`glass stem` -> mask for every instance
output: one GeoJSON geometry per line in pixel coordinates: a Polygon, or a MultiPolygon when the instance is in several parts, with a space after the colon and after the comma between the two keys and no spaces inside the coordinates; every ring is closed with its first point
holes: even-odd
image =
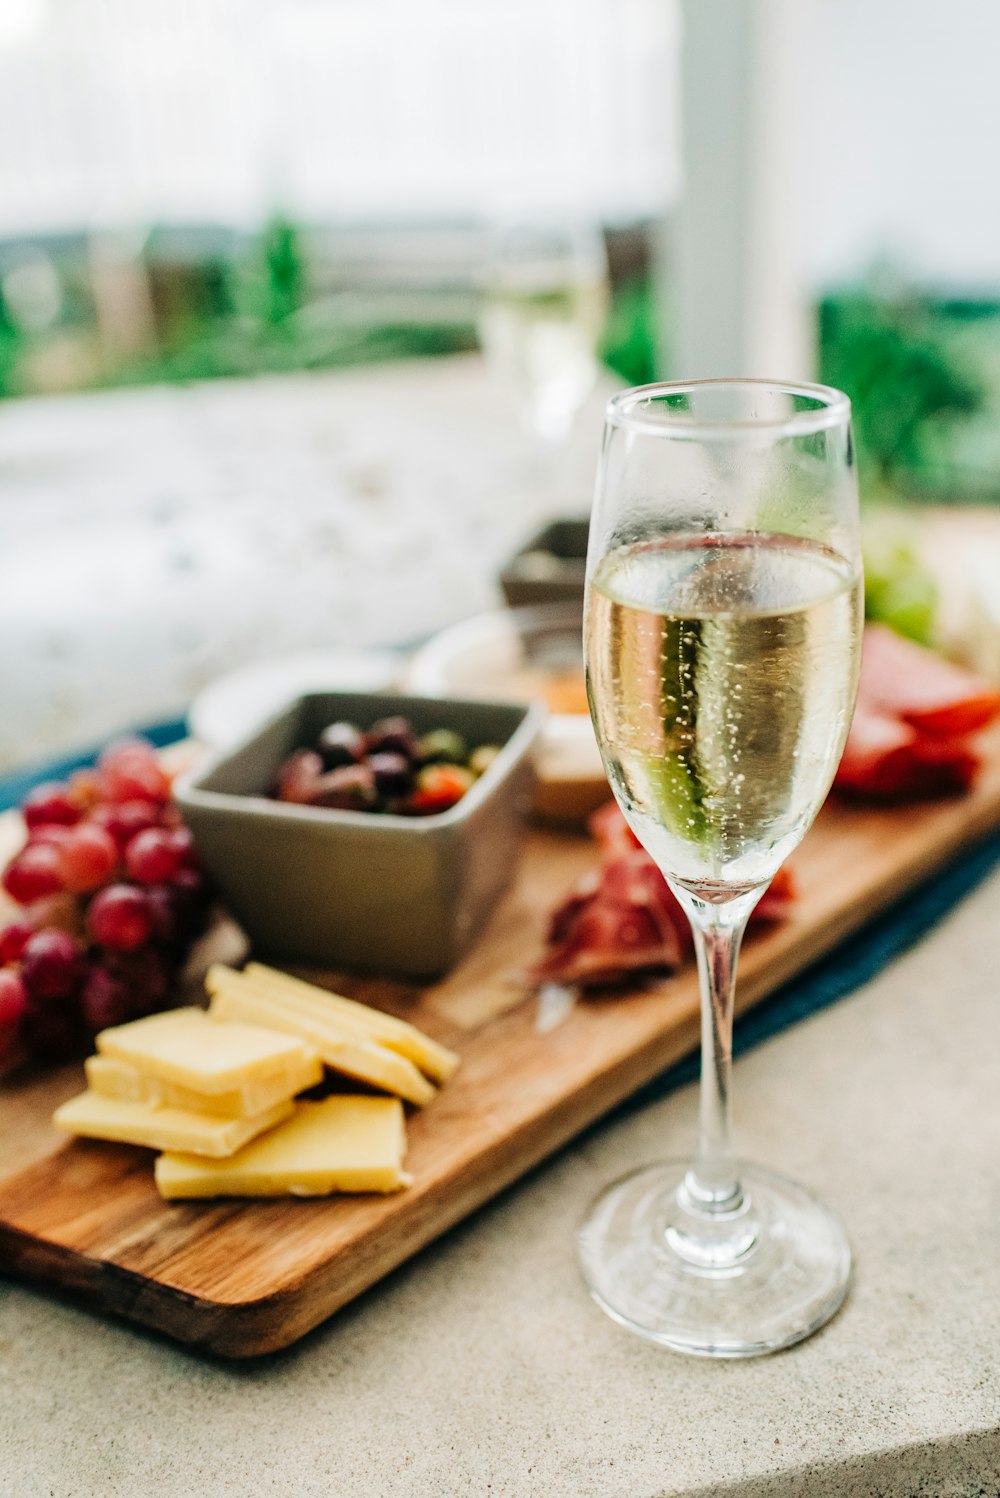
{"type": "Polygon", "coordinates": [[[699,1138],[697,1157],[685,1183],[690,1209],[707,1215],[732,1214],[741,1208],[743,1197],[731,1149],[730,1094],[735,983],[738,954],[748,918],[764,890],[760,886],[723,903],[710,903],[687,891],[679,892],[692,926],[700,981],[702,1066],[701,1071],[699,1138]]]}

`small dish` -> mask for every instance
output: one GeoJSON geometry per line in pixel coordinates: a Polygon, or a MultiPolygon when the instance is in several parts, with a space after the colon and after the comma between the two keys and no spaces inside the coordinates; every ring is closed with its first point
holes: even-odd
{"type": "Polygon", "coordinates": [[[254,661],[213,680],[196,695],[187,712],[189,731],[201,743],[220,752],[237,744],[297,694],[315,691],[375,691],[391,687],[401,665],[397,655],[389,651],[342,648],[299,652],[254,661]]]}
{"type": "Polygon", "coordinates": [[[511,880],[534,787],[532,752],[544,715],[539,707],[405,695],[400,694],[305,693],[236,746],[180,780],[175,797],[225,901],[260,953],[414,979],[435,977],[450,967],[474,940],[511,880]],[[407,716],[418,735],[443,727],[459,732],[471,745],[498,744],[501,752],[457,804],[444,812],[420,818],[327,809],[279,802],[266,795],[279,764],[292,750],[311,744],[326,723],[347,719],[367,729],[380,717],[407,716]]]}
{"type": "Polygon", "coordinates": [[[549,710],[536,754],[537,782],[534,809],[539,816],[563,826],[578,826],[611,795],[592,727],[586,697],[582,649],[583,597],[575,602],[502,610],[468,619],[441,632],[417,651],[403,672],[407,689],[427,694],[474,696],[482,695],[514,702],[543,702],[549,710]]]}
{"type": "Polygon", "coordinates": [[[589,532],[589,518],[553,520],[513,556],[500,573],[500,583],[507,603],[512,607],[568,602],[582,603],[589,532]]]}
{"type": "Polygon", "coordinates": [[[515,609],[504,609],[466,619],[441,631],[417,650],[403,671],[408,690],[444,696],[451,694],[516,702],[543,701],[552,715],[549,728],[563,716],[588,717],[582,652],[583,600],[515,609]]]}

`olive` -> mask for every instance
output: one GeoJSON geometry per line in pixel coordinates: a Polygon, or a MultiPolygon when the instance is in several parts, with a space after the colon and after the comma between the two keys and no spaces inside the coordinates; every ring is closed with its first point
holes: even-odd
{"type": "Polygon", "coordinates": [[[402,755],[409,760],[415,759],[417,752],[417,744],[411,725],[405,717],[395,716],[378,720],[369,730],[365,736],[365,749],[368,754],[390,752],[402,755]]]}
{"type": "Polygon", "coordinates": [[[309,750],[299,750],[286,758],[278,769],[273,795],[279,800],[302,804],[307,804],[312,801],[323,772],[323,762],[319,754],[309,750]]]}
{"type": "Polygon", "coordinates": [[[355,763],[360,760],[364,752],[364,738],[356,726],[348,722],[341,721],[329,724],[319,735],[317,746],[327,770],[332,770],[338,767],[355,763]]]}
{"type": "Polygon", "coordinates": [[[372,773],[377,791],[381,796],[392,797],[405,794],[410,790],[413,779],[413,769],[409,760],[401,754],[389,751],[385,751],[369,755],[366,762],[372,773]]]}
{"type": "Polygon", "coordinates": [[[419,742],[419,755],[422,763],[446,762],[456,764],[464,764],[468,755],[468,748],[463,738],[456,732],[442,728],[430,732],[423,736],[419,742]]]}
{"type": "Polygon", "coordinates": [[[476,748],[469,757],[468,764],[469,768],[477,777],[482,775],[489,767],[500,753],[500,747],[496,745],[483,745],[476,748]]]}
{"type": "Polygon", "coordinates": [[[352,764],[339,767],[320,776],[311,804],[330,809],[365,811],[374,809],[378,799],[374,776],[370,768],[363,764],[352,764]]]}

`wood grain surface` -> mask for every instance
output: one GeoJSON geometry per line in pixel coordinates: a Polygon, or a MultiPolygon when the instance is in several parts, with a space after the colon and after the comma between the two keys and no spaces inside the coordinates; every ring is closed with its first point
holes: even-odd
{"type": "MultiPolygon", "coordinates": [[[[552,1032],[539,1032],[537,999],[517,981],[518,971],[538,953],[549,908],[597,856],[585,838],[538,832],[531,835],[516,884],[474,952],[445,981],[424,991],[394,983],[323,976],[325,982],[407,1018],[462,1052],[463,1066],[427,1109],[411,1116],[408,1162],[415,1185],[396,1196],[254,1202],[164,1203],[153,1188],[151,1153],[138,1148],[61,1140],[48,1123],[53,1107],[83,1084],[80,1066],[0,1083],[0,1268],[77,1296],[91,1306],[150,1326],[193,1346],[241,1358],[290,1344],[623,1100],[698,1043],[698,1000],[694,970],[578,1003],[552,1032]]],[[[974,793],[953,800],[885,811],[830,802],[793,860],[801,892],[792,919],[748,938],[741,963],[738,1009],[750,1007],[1000,823],[1000,738],[993,736],[986,768],[974,793]]]]}

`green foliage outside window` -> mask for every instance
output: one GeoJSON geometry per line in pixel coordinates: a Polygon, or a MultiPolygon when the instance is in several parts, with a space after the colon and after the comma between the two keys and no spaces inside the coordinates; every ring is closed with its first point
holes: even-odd
{"type": "Polygon", "coordinates": [[[649,272],[635,272],[613,290],[601,351],[602,361],[628,385],[646,384],[656,379],[656,322],[653,286],[649,272]]]}
{"type": "Polygon", "coordinates": [[[990,362],[1000,344],[1000,308],[990,303],[951,302],[904,289],[884,293],[876,287],[860,287],[826,298],[820,305],[820,378],[851,395],[863,493],[870,497],[926,498],[942,502],[966,499],[1000,498],[1000,450],[992,436],[996,420],[990,409],[1000,398],[1000,383],[990,380],[990,362]]]}
{"type": "MultiPolygon", "coordinates": [[[[313,257],[330,252],[335,239],[276,216],[255,236],[209,229],[152,231],[141,249],[120,261],[119,272],[149,305],[146,323],[137,336],[109,336],[93,280],[105,249],[80,234],[34,244],[0,245],[0,395],[252,375],[466,351],[476,347],[470,292],[427,305],[417,291],[407,300],[381,294],[375,281],[359,297],[348,274],[319,270],[313,257]]],[[[869,498],[1000,501],[1000,301],[935,298],[873,278],[869,282],[823,298],[818,309],[820,378],[852,396],[863,491],[869,498]]],[[[600,357],[628,385],[655,379],[657,315],[643,229],[608,236],[616,248],[614,285],[600,357]]]]}
{"type": "MultiPolygon", "coordinates": [[[[7,249],[6,267],[18,265],[18,254],[31,256],[59,286],[58,314],[44,325],[18,316],[19,308],[5,298],[4,247],[0,245],[0,395],[32,394],[37,391],[174,382],[342,366],[385,359],[429,356],[473,350],[477,343],[469,305],[449,320],[425,313],[417,292],[404,316],[379,311],[377,295],[369,314],[350,306],[350,291],[329,295],[315,289],[308,236],[291,221],[276,216],[254,237],[192,232],[190,239],[152,231],[131,269],[141,280],[150,304],[149,335],[126,347],[115,347],[102,330],[90,276],[91,248],[82,234],[62,242],[7,249]]],[[[654,326],[650,280],[642,269],[630,271],[613,291],[601,354],[606,364],[630,384],[654,379],[654,326]]]]}

